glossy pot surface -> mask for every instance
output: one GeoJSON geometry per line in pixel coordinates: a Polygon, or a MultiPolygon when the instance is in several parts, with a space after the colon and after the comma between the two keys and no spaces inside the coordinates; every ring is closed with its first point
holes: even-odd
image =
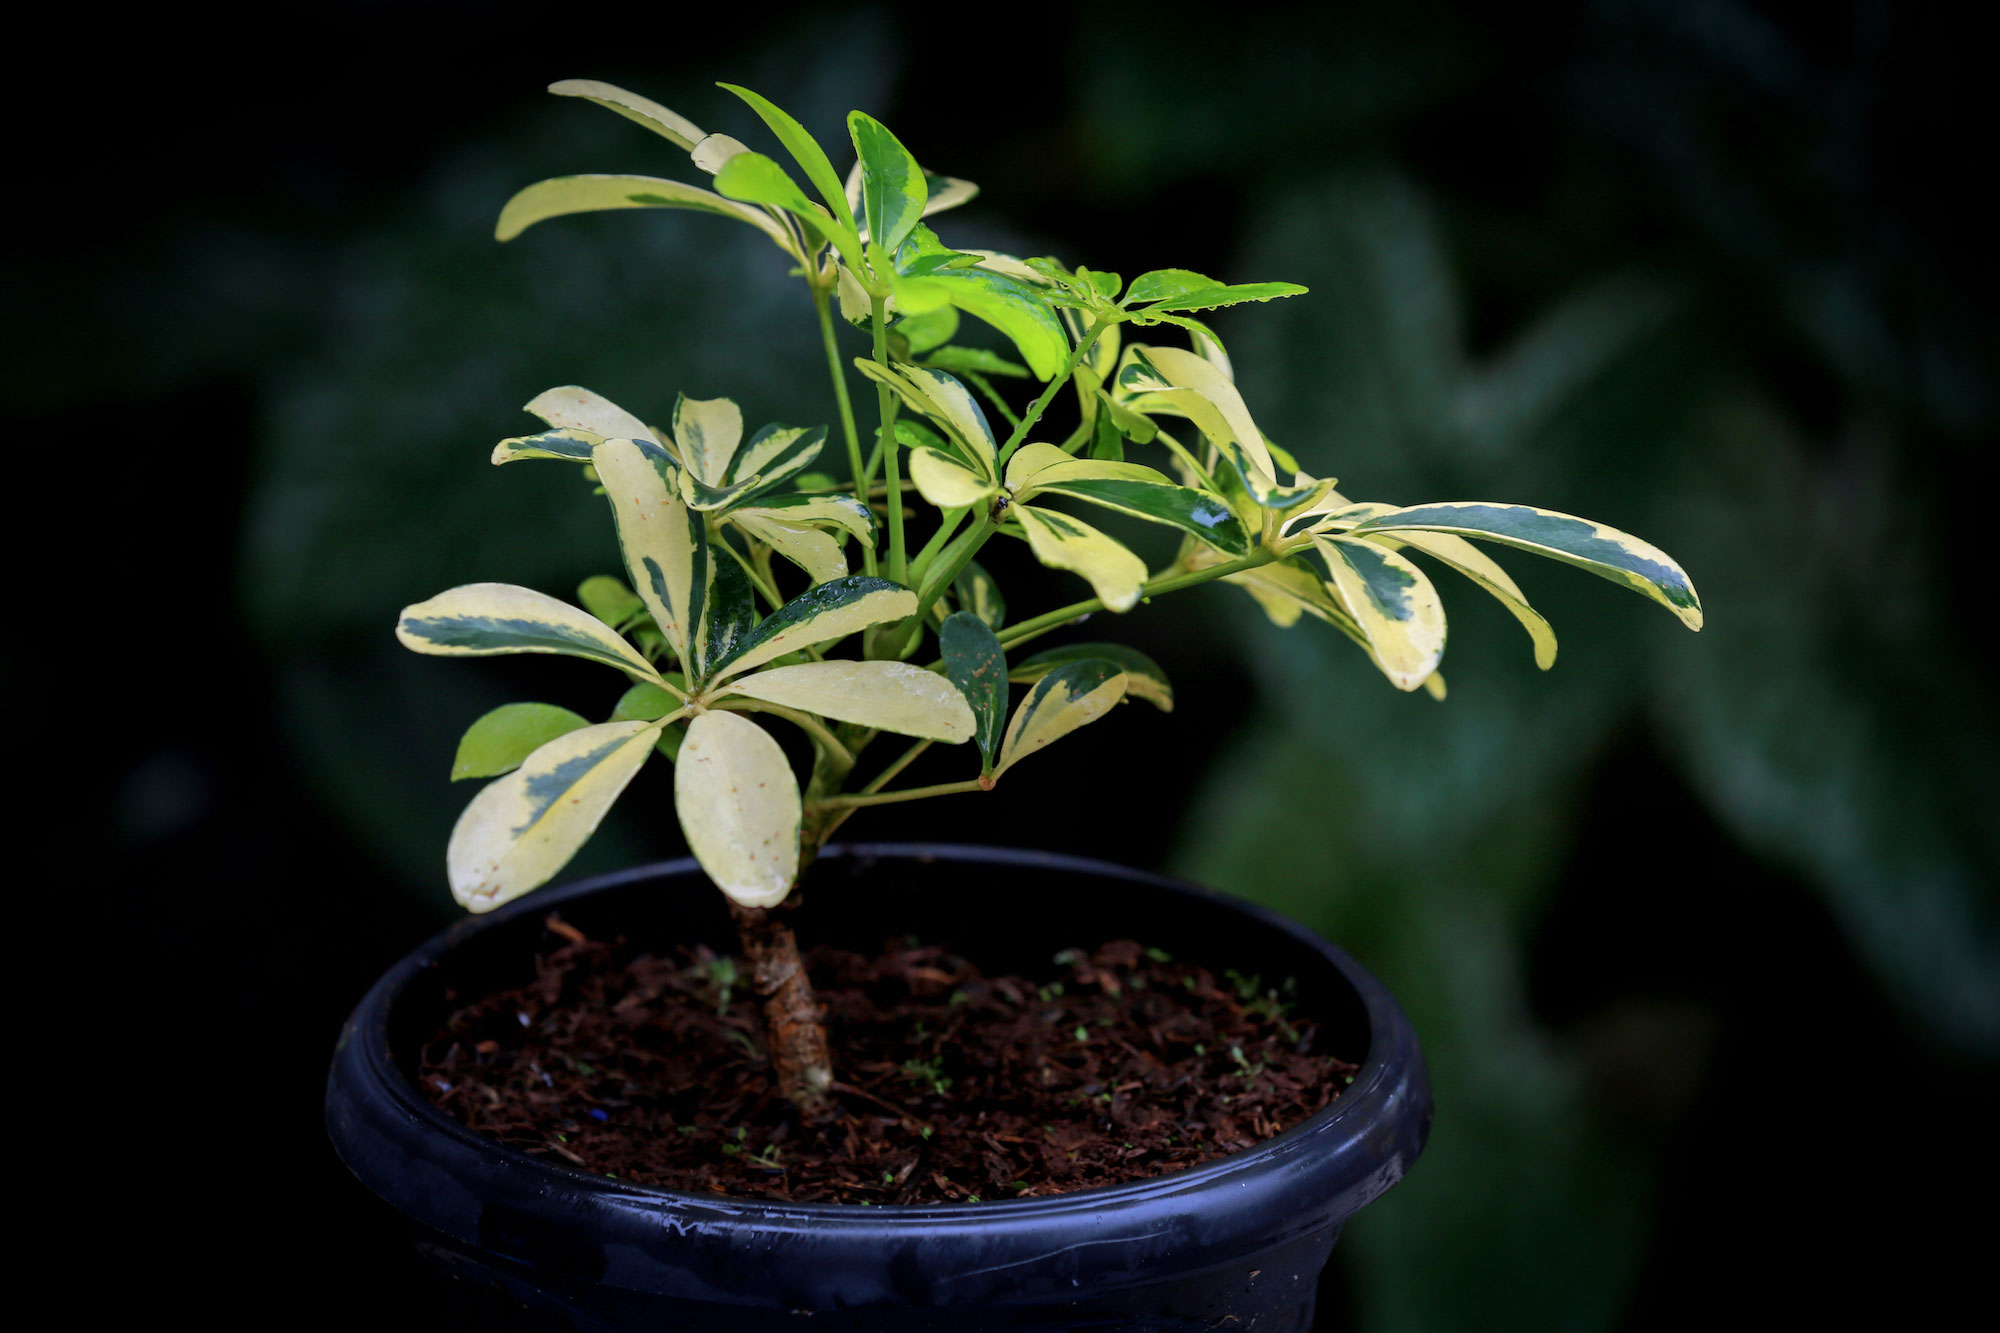
{"type": "Polygon", "coordinates": [[[644,1189],[515,1152],[470,1132],[433,1107],[412,1084],[414,1053],[445,1016],[447,989],[466,998],[526,982],[548,910],[601,938],[620,934],[659,948],[700,943],[731,952],[734,934],[721,898],[690,860],[643,868],[534,893],[493,913],[460,921],[402,960],[369,991],[345,1027],[329,1078],[325,1115],[336,1151],[358,1178],[412,1222],[420,1248],[453,1278],[461,1307],[483,1327],[931,1330],[1310,1329],[1315,1285],[1345,1219],[1399,1180],[1422,1149],[1432,1116],[1425,1067],[1411,1028],[1387,992],[1343,952],[1258,906],[1152,875],[1073,857],[955,846],[859,845],[828,849],[814,868],[796,923],[801,940],[867,948],[904,933],[955,947],[989,971],[1047,972],[1056,950],[1130,936],[1207,966],[1296,978],[1300,1009],[1322,1021],[1321,1048],[1362,1062],[1353,1082],[1329,1108],[1267,1142],[1203,1166],[1136,1183],[1051,1197],[915,1207],[780,1203],[644,1189]]]}

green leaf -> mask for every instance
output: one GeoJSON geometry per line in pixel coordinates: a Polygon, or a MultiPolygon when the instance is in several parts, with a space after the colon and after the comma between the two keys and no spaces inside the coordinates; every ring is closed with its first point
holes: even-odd
{"type": "Polygon", "coordinates": [[[396,630],[397,639],[413,651],[438,656],[483,656],[516,653],[555,653],[600,662],[644,679],[658,681],[657,671],[612,628],[575,607],[531,589],[496,583],[464,585],[402,610],[396,630]]]}
{"type": "Polygon", "coordinates": [[[1030,374],[1026,368],[987,349],[943,345],[922,360],[922,366],[951,372],[995,375],[1012,378],[1025,378],[1030,374]]]}
{"type": "Polygon", "coordinates": [[[671,179],[626,175],[583,174],[543,180],[523,188],[504,205],[495,226],[495,239],[506,243],[540,221],[571,214],[639,208],[661,208],[700,211],[727,217],[756,226],[789,254],[794,245],[782,226],[760,210],[712,192],[671,179]]]}
{"type": "Polygon", "coordinates": [[[1016,503],[1008,510],[1019,522],[1035,556],[1044,565],[1071,570],[1088,580],[1098,598],[1111,610],[1124,613],[1137,603],[1146,575],[1146,565],[1127,548],[1095,528],[1058,512],[1016,503]]]}
{"type": "Polygon", "coordinates": [[[556,429],[530,436],[509,438],[501,441],[494,448],[490,460],[495,466],[527,459],[554,459],[573,462],[590,463],[594,445],[603,438],[588,432],[565,429],[556,429]]]}
{"type": "Polygon", "coordinates": [[[1117,664],[1107,659],[1090,659],[1059,666],[1036,683],[1018,707],[1003,739],[1000,759],[994,774],[996,778],[1021,760],[1104,715],[1122,699],[1127,688],[1125,674],[1117,664]]]}
{"type": "Polygon", "coordinates": [[[1253,284],[1219,285],[1182,292],[1160,300],[1133,314],[1135,322],[1146,323],[1151,316],[1170,311],[1200,310],[1218,308],[1249,302],[1259,302],[1306,293],[1309,289],[1298,284],[1279,282],[1253,284]]]}
{"type": "Polygon", "coordinates": [[[582,606],[598,619],[610,626],[620,626],[646,609],[642,601],[623,581],[609,575],[597,575],[584,580],[578,587],[578,599],[582,606]]]}
{"type": "MultiPolygon", "coordinates": [[[[517,703],[500,706],[484,715],[471,725],[460,740],[451,771],[451,780],[495,777],[517,768],[529,755],[554,738],[590,725],[587,719],[567,709],[540,703],[517,703]]],[[[672,697],[652,686],[641,686],[665,697],[672,697]]]]}
{"type": "Polygon", "coordinates": [[[1053,309],[1036,288],[1018,279],[981,267],[942,270],[929,280],[944,284],[950,304],[994,327],[1012,342],[1034,377],[1047,382],[1061,370],[1071,352],[1068,340],[1053,309]]]}
{"type": "Polygon", "coordinates": [[[685,118],[656,102],[611,84],[593,80],[561,80],[549,86],[548,91],[559,96],[578,97],[605,107],[657,133],[685,151],[691,151],[705,136],[703,131],[685,118]]]}
{"type": "Polygon", "coordinates": [[[731,657],[756,625],[754,593],[746,571],[726,552],[714,552],[712,580],[706,600],[706,610],[700,634],[700,656],[708,671],[731,657]]]}
{"type": "Polygon", "coordinates": [[[675,809],[689,848],[712,881],[734,901],[750,907],[773,907],[787,896],[799,870],[801,805],[797,782],[780,746],[761,727],[732,712],[711,709],[691,719],[677,758],[675,774],[675,809]]]}
{"type": "Polygon", "coordinates": [[[847,122],[862,170],[862,198],[870,238],[892,254],[922,218],[929,190],[921,167],[900,141],[877,120],[859,111],[852,111],[847,122]]]}
{"type": "Polygon", "coordinates": [[[551,740],[530,754],[517,770],[494,781],[477,794],[456,823],[447,848],[448,878],[455,898],[474,913],[490,910],[549,881],[594,832],[607,810],[652,752],[655,724],[632,721],[590,725],[551,740]]]}
{"type": "Polygon", "coordinates": [[[1155,302],[1192,292],[1222,286],[1213,279],[1189,270],[1179,269],[1161,269],[1142,274],[1133,280],[1126,292],[1124,303],[1128,305],[1155,302]]]}
{"type": "Polygon", "coordinates": [[[818,584],[780,608],[740,642],[736,655],[711,674],[718,681],[806,647],[845,637],[873,625],[904,619],[916,612],[916,595],[907,588],[875,576],[851,575],[818,584]]]}
{"type": "Polygon", "coordinates": [[[922,315],[905,316],[892,329],[905,339],[911,356],[918,356],[946,344],[957,331],[960,322],[957,309],[948,306],[922,315]]]}
{"type": "Polygon", "coordinates": [[[832,244],[851,267],[860,263],[859,240],[812,204],[792,179],[776,161],[762,154],[746,151],[729,159],[715,177],[716,188],[728,198],[780,208],[798,219],[808,227],[808,234],[832,244]]]}
{"type": "Polygon", "coordinates": [[[1373,518],[1353,529],[1353,536],[1418,530],[1442,532],[1496,542],[1565,562],[1631,589],[1667,607],[1690,629],[1700,630],[1703,620],[1702,607],[1687,575],[1666,553],[1628,534],[1572,515],[1525,506],[1482,502],[1446,502],[1407,507],[1373,518]]]}
{"type": "Polygon", "coordinates": [[[855,233],[856,221],[838,176],[819,144],[793,117],[754,91],[727,82],[717,85],[732,93],[752,107],[799,165],[842,227],[850,234],[855,233]]]}
{"type": "Polygon", "coordinates": [[[1399,690],[1415,690],[1436,669],[1445,647],[1446,622],[1441,603],[1429,579],[1405,558],[1378,545],[1346,537],[1315,536],[1313,549],[1323,561],[1331,588],[1364,637],[1377,666],[1399,690]]]}
{"type": "Polygon", "coordinates": [[[972,610],[960,610],[944,620],[938,634],[946,675],[964,696],[977,722],[975,737],[982,755],[983,771],[990,773],[997,759],[1006,715],[1008,676],[1005,655],[992,626],[972,610]]]}
{"type": "Polygon", "coordinates": [[[1127,674],[1127,696],[1144,699],[1164,712],[1172,712],[1174,704],[1173,691],[1162,668],[1146,654],[1124,645],[1105,643],[1079,643],[1048,650],[1034,655],[1013,665],[1009,676],[1012,683],[1032,684],[1050,672],[1068,663],[1096,659],[1111,661],[1127,674]]]}
{"type": "Polygon", "coordinates": [[[680,699],[660,687],[642,682],[631,686],[621,697],[612,711],[609,721],[655,721],[679,710],[683,705],[680,699]]]}
{"type": "Polygon", "coordinates": [[[999,585],[976,561],[967,560],[953,584],[953,595],[962,609],[975,615],[996,631],[1006,623],[1006,604],[999,585]]]}
{"type": "Polygon", "coordinates": [[[658,464],[631,440],[608,440],[595,449],[595,466],[609,498],[630,581],[681,664],[694,676],[699,662],[691,650],[693,637],[702,621],[707,586],[709,553],[701,518],[690,510],[658,464]]]}
{"type": "Polygon", "coordinates": [[[1248,555],[1252,543],[1243,526],[1221,498],[1177,484],[1158,471],[1136,464],[1089,459],[1075,459],[1047,445],[1055,457],[1043,465],[1024,469],[1024,477],[1016,484],[1016,465],[1030,455],[1031,448],[1018,451],[1009,465],[1009,483],[1019,501],[1045,494],[1061,494],[1151,522],[1171,526],[1232,555],[1248,555]]]}
{"type": "Polygon", "coordinates": [[[1113,415],[1110,411],[1100,411],[1093,426],[1089,457],[1101,461],[1124,462],[1124,438],[1113,415]]]}
{"type": "Polygon", "coordinates": [[[728,691],[855,725],[956,744],[974,736],[974,714],[952,681],[934,672],[900,661],[842,661],[810,662],[771,668],[738,678],[728,686],[728,691]]]}

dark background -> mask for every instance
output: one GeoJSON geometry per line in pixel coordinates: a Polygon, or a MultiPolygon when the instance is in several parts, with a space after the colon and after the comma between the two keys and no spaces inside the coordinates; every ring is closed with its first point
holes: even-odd
{"type": "MultiPolygon", "coordinates": [[[[472,578],[560,589],[614,564],[605,524],[567,488],[482,463],[535,391],[575,380],[657,416],[677,389],[739,397],[758,420],[826,418],[809,311],[759,237],[716,218],[660,214],[565,220],[496,247],[490,219],[512,189],[545,175],[600,169],[689,174],[667,145],[594,108],[541,94],[556,77],[602,77],[760,144],[718,77],[764,90],[835,145],[850,105],[882,116],[930,166],[981,182],[985,196],[939,226],[946,239],[1135,272],[1166,265],[1309,284],[1311,296],[1218,317],[1260,425],[1358,498],[1521,500],[1601,518],[1674,552],[1704,594],[1709,629],[1693,637],[1638,600],[1560,567],[1513,568],[1564,639],[1555,673],[1535,673],[1518,629],[1471,588],[1440,583],[1453,616],[1447,704],[1395,694],[1336,635],[1271,627],[1245,598],[1209,588],[1120,624],[1180,685],[1174,717],[1127,709],[993,805],[937,803],[850,832],[1037,845],[1174,871],[1275,903],[1345,944],[1402,996],[1432,1054],[1441,1118],[1419,1170],[1348,1229],[1328,1301],[1364,1329],[1668,1329],[1730,1313],[1836,1324],[1869,1306],[1913,1314],[1967,1278],[1990,1189],[2000,1017],[1994,882],[2000,851],[1984,472],[1995,435],[1990,103],[1982,32],[1911,6],[1604,0],[1580,5],[1079,6],[1056,20],[1010,10],[357,3],[244,23],[105,14],[14,87],[17,190],[6,285],[18,594],[50,621],[12,640],[8,672],[49,802],[30,831],[53,908],[36,952],[60,958],[81,1022],[58,1026],[54,1131],[84,1197],[135,1212],[112,1302],[268,1313],[270,1294],[344,1320],[422,1308],[415,1266],[324,1146],[317,1097],[339,1021],[373,976],[452,913],[439,862],[463,791],[444,782],[455,734],[484,708],[517,696],[604,707],[561,667],[410,659],[388,635],[397,607],[472,578]]],[[[659,773],[646,774],[576,870],[680,853],[659,773]]],[[[1022,605],[1070,600],[1075,584],[1030,572],[1022,605]]]]}

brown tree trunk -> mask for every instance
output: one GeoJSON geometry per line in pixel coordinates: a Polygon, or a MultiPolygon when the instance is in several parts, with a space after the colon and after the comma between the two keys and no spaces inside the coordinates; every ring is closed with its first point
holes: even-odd
{"type": "Polygon", "coordinates": [[[801,961],[794,933],[776,909],[751,908],[731,902],[731,908],[755,990],[763,1000],[767,1048],[781,1092],[808,1118],[817,1118],[831,1110],[832,1065],[823,1021],[824,1015],[801,961]]]}

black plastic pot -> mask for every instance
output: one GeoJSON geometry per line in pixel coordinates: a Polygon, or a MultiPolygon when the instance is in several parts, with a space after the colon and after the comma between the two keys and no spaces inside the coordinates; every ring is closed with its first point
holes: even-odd
{"type": "Polygon", "coordinates": [[[1323,1019],[1323,1048],[1363,1062],[1352,1084],[1330,1108],[1271,1140],[1205,1166],[1137,1183],[1052,1197],[921,1207],[790,1205],[638,1188],[517,1153],[469,1132],[432,1107],[411,1083],[412,1055],[442,1018],[447,987],[470,996],[524,982],[549,909],[592,934],[729,949],[734,936],[720,896],[687,860],[538,892],[490,915],[463,920],[408,956],[371,989],[345,1028],[328,1081],[327,1126],[341,1159],[369,1187],[408,1218],[426,1255],[457,1280],[458,1298],[484,1328],[933,1331],[1310,1329],[1316,1283],[1346,1218],[1399,1180],[1422,1149],[1432,1113],[1424,1064],[1412,1031],[1391,997],[1347,955],[1272,913],[1235,899],[1102,863],[1043,854],[951,846],[860,845],[829,850],[815,868],[798,926],[802,940],[870,947],[901,933],[955,945],[988,969],[1044,973],[1057,949],[1131,936],[1204,964],[1296,978],[1302,1010],[1323,1019]]]}

